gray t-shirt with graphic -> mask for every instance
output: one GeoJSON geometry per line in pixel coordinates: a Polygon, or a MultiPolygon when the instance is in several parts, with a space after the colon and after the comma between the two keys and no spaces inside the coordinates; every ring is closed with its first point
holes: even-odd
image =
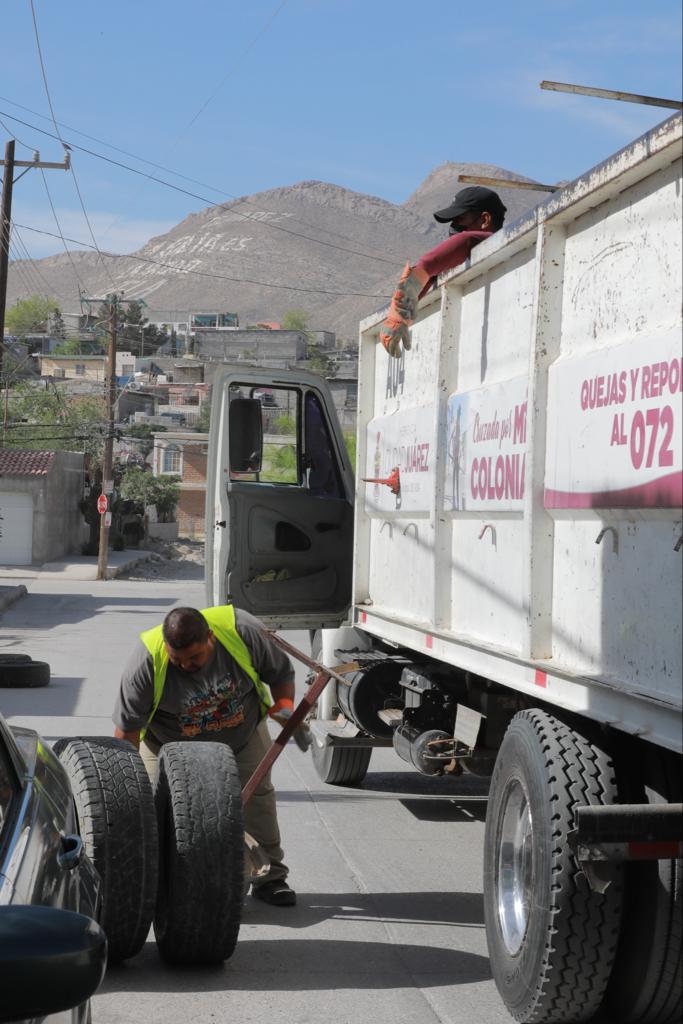
{"type": "MultiPolygon", "coordinates": [[[[225,742],[237,752],[248,742],[260,718],[260,706],[253,682],[222,645],[217,641],[212,659],[197,673],[189,673],[169,663],[162,698],[144,739],[154,748],[168,742],[190,739],[225,742]]],[[[123,672],[120,689],[113,716],[114,724],[124,732],[135,732],[147,724],[153,703],[154,675],[152,657],[143,643],[139,641],[123,672]]],[[[236,630],[250,652],[252,663],[260,678],[268,685],[292,681],[295,675],[290,659],[263,633],[263,623],[248,613],[235,608],[236,630]]]]}

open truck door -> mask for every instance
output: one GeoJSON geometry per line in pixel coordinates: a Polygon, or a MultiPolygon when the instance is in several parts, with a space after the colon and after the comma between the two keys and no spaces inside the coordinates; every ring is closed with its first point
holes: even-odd
{"type": "Polygon", "coordinates": [[[344,621],[351,601],[352,575],[354,477],[329,390],[322,379],[310,373],[273,372],[227,368],[214,377],[207,481],[206,560],[207,602],[212,605],[230,602],[262,619],[268,626],[312,629],[337,626],[344,621]]]}

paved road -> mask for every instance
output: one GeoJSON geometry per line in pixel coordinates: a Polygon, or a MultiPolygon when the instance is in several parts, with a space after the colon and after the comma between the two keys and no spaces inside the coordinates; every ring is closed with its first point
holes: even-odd
{"type": "MultiPolygon", "coordinates": [[[[94,1024],[218,1024],[223,1022],[293,1024],[436,1024],[510,1024],[490,976],[483,925],[481,866],[485,793],[478,780],[438,782],[404,770],[391,751],[376,751],[363,789],[330,788],[319,783],[309,758],[291,744],[275,768],[284,843],[299,901],[297,908],[271,908],[246,898],[239,944],[233,958],[219,970],[169,969],[159,960],[152,937],[141,954],[124,966],[110,969],[94,1004],[94,1024]]],[[[51,687],[41,690],[0,690],[0,709],[10,721],[36,728],[49,740],[60,735],[111,733],[110,712],[121,666],[135,633],[158,622],[174,604],[202,604],[202,589],[197,582],[64,582],[36,579],[28,581],[29,595],[0,617],[0,650],[24,651],[52,663],[51,687]]],[[[293,643],[304,644],[305,636],[289,634],[293,643]]]]}

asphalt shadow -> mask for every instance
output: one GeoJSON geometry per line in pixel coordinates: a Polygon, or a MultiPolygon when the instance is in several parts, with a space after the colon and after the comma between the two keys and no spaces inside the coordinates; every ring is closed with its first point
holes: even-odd
{"type": "Polygon", "coordinates": [[[86,681],[84,677],[74,677],[51,675],[49,686],[40,688],[12,687],[0,688],[0,711],[6,717],[19,715],[68,716],[73,714],[77,705],[82,688],[86,681]]]}
{"type": "Polygon", "coordinates": [[[244,939],[239,942],[231,959],[219,967],[198,968],[164,964],[153,942],[148,942],[139,956],[119,966],[109,968],[98,994],[121,992],[163,993],[237,991],[330,991],[336,989],[392,989],[417,986],[412,979],[419,974],[419,988],[424,988],[488,981],[491,977],[488,958],[479,954],[433,946],[427,947],[405,944],[317,939],[244,939]]]}
{"type": "Polygon", "coordinates": [[[242,919],[242,925],[260,924],[276,924],[281,927],[308,928],[327,920],[376,922],[483,928],[484,924],[483,894],[472,892],[433,892],[326,893],[297,893],[297,908],[290,913],[278,915],[275,919],[273,909],[249,897],[245,902],[242,919]]]}

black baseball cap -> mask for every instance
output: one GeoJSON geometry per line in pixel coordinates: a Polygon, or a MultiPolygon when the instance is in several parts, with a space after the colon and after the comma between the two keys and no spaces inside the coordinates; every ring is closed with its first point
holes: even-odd
{"type": "Polygon", "coordinates": [[[463,189],[455,195],[451,204],[446,208],[435,212],[433,216],[440,223],[450,222],[467,212],[482,212],[487,211],[492,214],[498,214],[502,221],[506,212],[506,208],[496,192],[483,186],[470,186],[463,189]]]}

